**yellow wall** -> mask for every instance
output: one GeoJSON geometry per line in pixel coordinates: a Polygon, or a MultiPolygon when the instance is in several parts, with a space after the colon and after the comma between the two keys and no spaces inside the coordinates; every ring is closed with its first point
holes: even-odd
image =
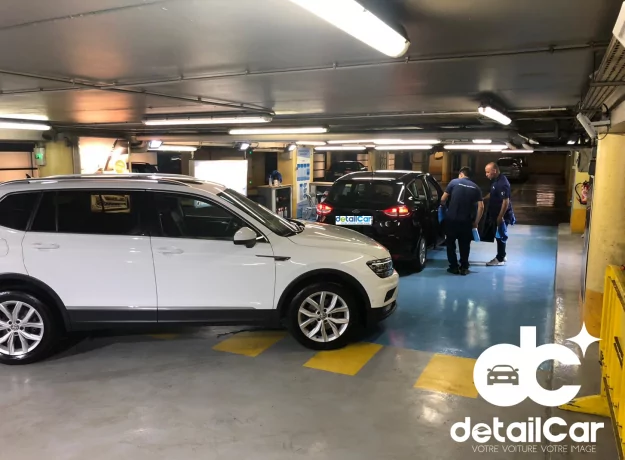
{"type": "Polygon", "coordinates": [[[73,154],[72,147],[68,147],[64,141],[59,141],[55,142],[49,142],[45,143],[45,150],[46,166],[38,166],[39,172],[39,177],[44,177],[56,175],[74,174],[74,169],[73,154]]]}
{"type": "Polygon", "coordinates": [[[597,153],[596,170],[594,178],[591,223],[586,280],[586,288],[583,315],[588,331],[596,337],[600,335],[605,274],[608,265],[622,265],[625,261],[625,204],[625,182],[622,175],[625,170],[625,136],[612,134],[599,141],[597,153]]]}
{"type": "MultiPolygon", "coordinates": [[[[575,168],[574,173],[574,179],[571,186],[572,194],[572,202],[570,222],[571,230],[572,233],[584,233],[585,229],[587,209],[587,206],[580,203],[577,196],[573,190],[576,184],[589,180],[589,176],[588,173],[578,171],[575,168]]],[[[581,187],[580,185],[579,190],[581,196],[581,187]]]]}

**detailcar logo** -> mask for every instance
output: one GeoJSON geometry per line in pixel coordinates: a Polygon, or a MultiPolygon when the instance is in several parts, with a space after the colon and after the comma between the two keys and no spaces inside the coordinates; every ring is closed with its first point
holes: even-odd
{"type": "Polygon", "coordinates": [[[352,216],[337,216],[335,221],[337,225],[371,225],[373,217],[371,216],[365,216],[356,215],[352,216]]]}
{"type": "MultiPolygon", "coordinates": [[[[529,398],[536,403],[546,407],[556,407],[567,403],[576,397],[581,387],[580,385],[564,385],[558,389],[550,390],[543,388],[537,379],[536,372],[541,364],[547,361],[554,360],[566,365],[580,365],[581,363],[576,353],[571,349],[559,344],[547,344],[536,347],[536,327],[520,327],[520,346],[505,344],[494,345],[483,352],[476,362],[473,375],[476,388],[480,395],[491,404],[501,407],[508,407],[517,405],[529,398]]],[[[584,354],[590,343],[599,340],[589,335],[584,326],[579,336],[568,340],[578,344],[584,354]]]]}

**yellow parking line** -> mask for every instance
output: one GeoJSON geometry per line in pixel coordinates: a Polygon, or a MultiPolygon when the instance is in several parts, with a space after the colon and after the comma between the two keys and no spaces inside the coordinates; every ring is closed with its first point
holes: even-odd
{"type": "Polygon", "coordinates": [[[414,386],[416,388],[440,392],[471,398],[478,398],[478,393],[473,382],[473,371],[476,360],[467,358],[439,354],[435,354],[431,359],[414,386]]]}
{"type": "Polygon", "coordinates": [[[304,364],[305,367],[346,375],[356,375],[365,365],[383,346],[378,344],[368,343],[361,342],[349,345],[342,349],[329,351],[321,351],[315,354],[309,361],[304,364]]]}
{"type": "Polygon", "coordinates": [[[212,348],[214,350],[244,355],[251,357],[256,357],[286,336],[286,332],[280,331],[251,331],[239,333],[219,343],[212,348]]]}

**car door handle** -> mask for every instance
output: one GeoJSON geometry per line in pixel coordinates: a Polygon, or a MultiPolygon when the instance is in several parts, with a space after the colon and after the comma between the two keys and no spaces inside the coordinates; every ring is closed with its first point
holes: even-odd
{"type": "Polygon", "coordinates": [[[167,255],[175,255],[184,253],[185,252],[181,249],[177,248],[172,248],[165,247],[161,248],[156,249],[160,254],[167,255]]]}
{"type": "Polygon", "coordinates": [[[45,250],[58,249],[61,247],[57,244],[51,243],[47,244],[43,243],[34,243],[32,246],[36,249],[41,250],[45,250]]]}

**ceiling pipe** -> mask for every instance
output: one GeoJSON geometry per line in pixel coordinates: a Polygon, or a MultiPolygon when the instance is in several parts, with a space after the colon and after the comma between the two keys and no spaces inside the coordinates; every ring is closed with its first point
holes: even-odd
{"type": "Polygon", "coordinates": [[[183,75],[161,79],[122,83],[111,86],[117,88],[142,87],[189,81],[198,81],[239,77],[254,76],[264,76],[337,70],[373,68],[387,66],[444,62],[453,62],[461,60],[539,54],[550,54],[566,52],[600,49],[606,48],[609,43],[586,43],[581,44],[554,46],[498,51],[468,53],[453,55],[445,55],[425,57],[414,57],[408,56],[403,59],[380,61],[365,63],[342,64],[334,63],[330,65],[257,71],[243,71],[218,74],[183,75]]]}
{"type": "MultiPolygon", "coordinates": [[[[54,77],[29,73],[19,72],[0,69],[0,75],[8,75],[12,76],[36,79],[58,83],[63,83],[73,85],[71,88],[50,88],[45,91],[51,93],[64,91],[91,90],[109,91],[124,94],[150,96],[210,106],[214,106],[273,115],[273,110],[266,108],[243,103],[238,103],[226,102],[200,96],[196,97],[179,96],[150,91],[118,88],[107,85],[103,85],[82,80],[78,81],[70,78],[62,77],[54,77]]],[[[21,94],[20,91],[27,92],[35,92],[31,89],[24,90],[0,91],[0,96],[5,95],[10,95],[21,94]]],[[[40,88],[37,92],[44,92],[40,88]]]]}

